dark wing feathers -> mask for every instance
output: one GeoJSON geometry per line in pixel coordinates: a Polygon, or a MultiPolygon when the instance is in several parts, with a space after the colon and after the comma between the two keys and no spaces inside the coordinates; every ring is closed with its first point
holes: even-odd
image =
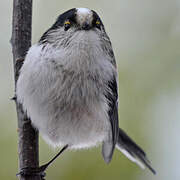
{"type": "Polygon", "coordinates": [[[119,126],[118,125],[118,101],[117,103],[118,98],[117,83],[115,75],[112,80],[108,82],[108,91],[106,95],[105,93],[105,96],[107,99],[109,107],[109,109],[108,113],[111,126],[111,131],[109,135],[109,140],[104,142],[103,144],[102,151],[103,156],[105,161],[108,163],[111,161],[114,150],[118,137],[119,126]]]}
{"type": "MultiPolygon", "coordinates": [[[[118,134],[119,129],[118,122],[118,95],[117,78],[117,74],[114,74],[113,78],[107,82],[108,83],[104,85],[106,86],[108,90],[105,94],[106,99],[107,97],[108,106],[109,104],[109,109],[108,113],[109,119],[111,126],[111,130],[109,133],[109,139],[103,142],[102,152],[103,156],[104,159],[107,163],[111,161],[115,146],[118,139],[118,134]]],[[[110,40],[105,31],[105,30],[103,26],[101,37],[102,35],[102,48],[105,54],[109,56],[110,57],[110,61],[116,70],[116,63],[110,40]]]]}
{"type": "Polygon", "coordinates": [[[106,97],[107,97],[109,105],[109,109],[108,113],[110,122],[111,123],[112,131],[112,136],[113,144],[115,145],[117,141],[118,135],[119,126],[118,123],[118,97],[117,82],[115,76],[108,84],[109,89],[108,94],[106,97]]]}

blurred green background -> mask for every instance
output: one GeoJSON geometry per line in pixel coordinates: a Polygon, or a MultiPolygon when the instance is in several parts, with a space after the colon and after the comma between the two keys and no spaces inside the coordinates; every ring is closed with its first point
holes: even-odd
{"type": "MultiPolygon", "coordinates": [[[[64,1],[58,0],[34,0],[33,9],[33,43],[37,42],[42,34],[48,27],[52,25],[59,14],[73,7],[87,7],[96,10],[103,20],[107,32],[111,39],[118,64],[119,74],[120,126],[146,151],[148,156],[157,172],[156,176],[152,175],[148,170],[142,170],[116,150],[112,162],[108,165],[104,163],[101,154],[101,147],[88,150],[73,152],[65,152],[47,171],[47,179],[56,180],[77,180],[81,179],[90,180],[107,180],[111,179],[136,180],[180,180],[180,142],[179,138],[180,134],[180,66],[180,0],[116,0],[112,1],[102,0],[68,0],[64,1]]],[[[15,175],[18,171],[17,128],[17,123],[15,105],[10,99],[14,94],[13,72],[11,46],[9,42],[11,36],[12,8],[12,0],[0,0],[0,71],[0,180],[18,179],[15,175]]],[[[58,150],[52,149],[40,139],[40,160],[41,164],[48,161],[58,150]]]]}

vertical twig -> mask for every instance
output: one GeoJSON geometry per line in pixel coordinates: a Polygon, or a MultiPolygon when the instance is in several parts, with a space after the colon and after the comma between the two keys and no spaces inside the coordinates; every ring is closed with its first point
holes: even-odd
{"type": "MultiPolygon", "coordinates": [[[[13,58],[14,70],[15,86],[16,88],[16,83],[19,75],[19,71],[23,63],[24,58],[26,54],[26,53],[31,45],[31,34],[32,12],[32,0],[14,0],[13,3],[13,18],[12,35],[11,44],[12,42],[13,58]]],[[[16,107],[18,120],[19,144],[19,168],[21,169],[25,167],[38,167],[39,165],[38,142],[38,133],[31,125],[30,118],[29,120],[24,112],[23,113],[22,107],[15,99],[16,103],[16,107]]],[[[41,177],[36,175],[28,176],[24,176],[20,175],[20,180],[41,180],[41,177]]]]}

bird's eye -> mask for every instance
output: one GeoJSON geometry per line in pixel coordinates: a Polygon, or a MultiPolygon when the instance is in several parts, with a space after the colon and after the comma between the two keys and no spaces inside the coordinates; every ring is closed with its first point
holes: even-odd
{"type": "Polygon", "coordinates": [[[96,25],[100,25],[100,21],[97,20],[96,23],[96,25]]]}
{"type": "Polygon", "coordinates": [[[66,31],[70,28],[71,24],[72,23],[68,20],[64,22],[64,30],[66,31]]]}
{"type": "Polygon", "coordinates": [[[96,27],[100,29],[101,22],[98,20],[96,22],[96,27]]]}

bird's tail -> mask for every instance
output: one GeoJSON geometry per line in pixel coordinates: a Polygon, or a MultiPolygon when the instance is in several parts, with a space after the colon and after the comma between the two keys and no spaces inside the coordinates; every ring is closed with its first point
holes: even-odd
{"type": "Polygon", "coordinates": [[[147,167],[151,170],[153,174],[156,174],[156,172],[151,166],[150,162],[147,158],[145,152],[129,137],[128,136],[122,129],[119,129],[119,134],[116,146],[118,150],[119,150],[125,155],[132,161],[139,165],[140,167],[144,169],[146,167],[147,167]]]}

